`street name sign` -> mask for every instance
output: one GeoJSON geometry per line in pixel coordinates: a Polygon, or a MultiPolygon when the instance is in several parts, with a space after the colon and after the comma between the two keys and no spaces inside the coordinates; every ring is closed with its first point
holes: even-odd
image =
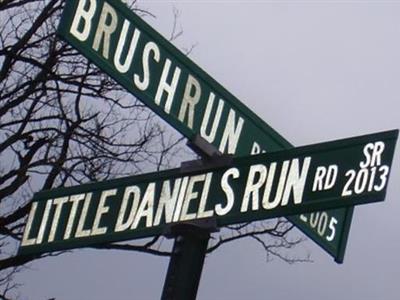
{"type": "MultiPolygon", "coordinates": [[[[45,191],[35,193],[20,249],[20,254],[31,254],[82,247],[103,243],[114,242],[163,234],[166,225],[214,217],[218,226],[261,220],[270,218],[381,201],[384,200],[390,172],[398,130],[379,133],[246,157],[234,157],[229,165],[204,167],[200,169],[188,171],[176,169],[107,181],[45,191]]],[[[330,219],[326,213],[315,213],[308,223],[329,240],[334,238],[336,228],[334,219],[330,219]]]]}
{"type": "MultiPolygon", "coordinates": [[[[69,0],[66,4],[59,28],[59,35],[140,100],[192,142],[198,137],[211,144],[222,153],[243,156],[292,148],[292,145],[199,67],[170,43],[119,0],[69,0]]],[[[332,240],[320,235],[310,222],[312,215],[290,216],[290,221],[332,255],[338,262],[342,262],[352,214],[352,208],[325,211],[330,220],[334,220],[337,232],[332,240]]]]}

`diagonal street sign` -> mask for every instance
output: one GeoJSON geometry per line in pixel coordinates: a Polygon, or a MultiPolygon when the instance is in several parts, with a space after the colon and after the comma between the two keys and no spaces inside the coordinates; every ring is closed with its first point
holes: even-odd
{"type": "MultiPolygon", "coordinates": [[[[119,0],[69,0],[66,4],[59,28],[59,35],[140,100],[187,138],[195,144],[200,141],[211,144],[222,153],[241,156],[292,148],[292,145],[230,93],[128,8],[119,0]]],[[[317,214],[311,214],[288,217],[290,221],[334,257],[337,262],[342,262],[353,209],[351,208],[324,211],[319,214],[326,214],[335,225],[336,233],[333,237],[321,236],[311,222],[317,214]]]]}
{"type": "MultiPolygon", "coordinates": [[[[246,157],[235,158],[225,166],[212,166],[190,171],[175,169],[107,181],[45,191],[35,194],[20,248],[20,254],[31,254],[82,247],[97,244],[151,236],[163,234],[166,225],[178,222],[188,222],[199,219],[214,218],[219,226],[328,209],[380,201],[384,200],[398,134],[397,130],[363,136],[246,157]]],[[[330,219],[327,213],[314,213],[310,223],[320,234],[332,239],[336,232],[335,222],[330,219]]]]}

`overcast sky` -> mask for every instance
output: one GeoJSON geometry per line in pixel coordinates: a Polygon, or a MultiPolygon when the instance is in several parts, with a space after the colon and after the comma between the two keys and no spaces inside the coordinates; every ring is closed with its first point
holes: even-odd
{"type": "MultiPolygon", "coordinates": [[[[293,144],[297,146],[381,131],[400,127],[400,1],[166,1],[138,1],[142,8],[148,8],[158,19],[146,18],[161,34],[170,35],[174,6],[181,12],[179,22],[185,34],[176,42],[179,47],[196,46],[190,57],[199,65],[293,144]]],[[[250,239],[232,243],[207,257],[198,294],[199,300],[220,299],[252,299],[397,300],[400,293],[400,216],[400,148],[397,144],[386,201],[382,203],[359,206],[355,209],[344,265],[338,265],[321,249],[312,242],[305,242],[298,251],[309,251],[314,262],[290,265],[277,259],[267,264],[264,251],[250,239]]],[[[159,299],[169,259],[144,254],[113,251],[77,250],[70,254],[33,263],[31,269],[20,274],[17,279],[25,285],[21,288],[22,300],[47,299],[54,297],[58,300],[91,299],[159,299]]]]}

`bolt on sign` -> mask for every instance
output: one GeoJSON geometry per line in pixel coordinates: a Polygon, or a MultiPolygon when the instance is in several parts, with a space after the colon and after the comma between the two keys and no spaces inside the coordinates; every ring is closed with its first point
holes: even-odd
{"type": "MultiPolygon", "coordinates": [[[[190,172],[176,169],[101,182],[40,192],[35,194],[20,248],[20,254],[38,253],[87,246],[99,243],[113,242],[162,234],[166,224],[214,217],[219,226],[328,209],[380,201],[384,200],[398,132],[397,130],[358,137],[251,156],[235,158],[226,166],[212,166],[190,172]]],[[[315,212],[306,221],[329,241],[335,236],[337,220],[324,213],[315,212]]]]}
{"type": "MultiPolygon", "coordinates": [[[[59,35],[120,84],[191,141],[198,137],[213,145],[222,153],[241,156],[292,148],[292,145],[230,93],[122,3],[117,0],[69,0],[66,4],[59,28],[59,35]]],[[[322,247],[340,263],[343,259],[344,251],[351,222],[352,208],[327,211],[323,214],[335,219],[337,228],[335,236],[331,239],[321,235],[309,221],[317,215],[290,216],[290,221],[322,247]]]]}

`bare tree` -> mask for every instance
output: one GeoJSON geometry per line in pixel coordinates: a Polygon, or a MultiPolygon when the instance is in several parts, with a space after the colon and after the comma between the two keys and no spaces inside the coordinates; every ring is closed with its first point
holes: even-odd
{"type": "Polygon", "coordinates": [[[20,239],[25,219],[30,207],[30,200],[35,191],[69,185],[75,185],[85,182],[102,180],[150,169],[152,165],[161,168],[167,166],[169,157],[180,138],[174,137],[164,130],[154,119],[154,115],[133,98],[126,95],[117,84],[102,73],[68,45],[60,41],[55,34],[58,21],[64,4],[62,0],[38,1],[10,1],[0,2],[1,19],[0,38],[0,201],[1,212],[0,219],[0,269],[5,270],[0,278],[0,283],[4,288],[3,295],[13,287],[11,276],[19,266],[39,257],[15,257],[17,243],[20,239]]]}
{"type": "MultiPolygon", "coordinates": [[[[12,277],[23,265],[47,255],[18,257],[15,252],[20,240],[33,193],[40,190],[75,185],[90,181],[98,181],[135,173],[172,166],[182,138],[176,136],[159,124],[153,114],[132,96],[125,93],[123,89],[67,44],[57,38],[55,32],[65,0],[1,0],[0,5],[0,293],[0,298],[8,299],[9,292],[17,287],[12,277]]],[[[292,225],[282,219],[265,222],[230,226],[214,236],[209,248],[209,253],[230,241],[246,237],[253,239],[262,245],[267,254],[279,257],[289,262],[303,260],[285,255],[281,250],[291,248],[302,240],[297,237],[289,238],[292,225]]],[[[96,248],[144,251],[151,254],[168,256],[170,252],[158,247],[161,240],[157,237],[143,244],[119,244],[101,245],[96,248]]],[[[147,13],[137,8],[135,0],[129,5],[143,14],[147,13]]],[[[181,35],[180,31],[172,33],[171,38],[181,35]]],[[[175,21],[173,28],[177,29],[175,21]]]]}

